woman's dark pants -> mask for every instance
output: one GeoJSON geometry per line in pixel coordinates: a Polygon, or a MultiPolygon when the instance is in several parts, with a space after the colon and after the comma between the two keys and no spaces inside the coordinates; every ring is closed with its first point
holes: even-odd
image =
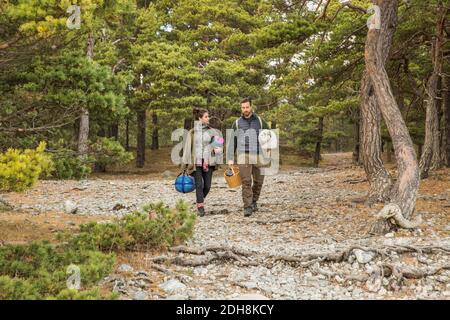
{"type": "Polygon", "coordinates": [[[211,187],[212,177],[214,169],[214,167],[209,167],[207,172],[204,172],[202,166],[196,166],[196,169],[194,173],[195,180],[196,186],[196,202],[199,203],[203,203],[205,198],[209,192],[211,187]]]}

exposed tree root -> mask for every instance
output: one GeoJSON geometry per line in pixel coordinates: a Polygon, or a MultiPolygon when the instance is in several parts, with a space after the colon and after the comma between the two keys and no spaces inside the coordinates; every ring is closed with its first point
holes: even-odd
{"type": "Polygon", "coordinates": [[[175,252],[187,253],[191,254],[200,255],[204,254],[207,252],[216,252],[220,251],[231,252],[235,254],[244,256],[246,257],[251,255],[253,253],[246,251],[237,249],[237,248],[225,246],[209,246],[197,248],[184,246],[176,246],[178,247],[173,247],[169,249],[170,251],[175,252]]]}
{"type": "Polygon", "coordinates": [[[169,249],[173,252],[186,253],[196,255],[200,255],[202,256],[192,259],[186,259],[180,256],[172,257],[162,256],[151,258],[151,261],[155,263],[169,263],[184,266],[190,266],[192,267],[208,265],[216,261],[227,261],[231,260],[236,261],[242,266],[258,265],[258,263],[249,261],[240,256],[247,257],[251,255],[251,253],[231,247],[213,246],[202,248],[195,248],[183,246],[180,246],[169,249]]]}
{"type": "MultiPolygon", "coordinates": [[[[281,255],[273,256],[265,256],[245,251],[232,247],[222,246],[196,247],[178,246],[170,249],[171,252],[180,253],[185,253],[197,256],[196,258],[187,258],[183,256],[167,257],[169,256],[161,256],[150,258],[153,263],[168,263],[183,266],[191,266],[191,267],[208,265],[218,261],[222,262],[231,261],[236,261],[242,266],[268,265],[272,267],[275,262],[282,262],[296,265],[303,268],[307,268],[322,262],[329,262],[338,263],[348,261],[350,256],[354,254],[354,250],[360,250],[366,252],[372,252],[384,259],[394,252],[401,254],[406,253],[416,252],[420,254],[426,253],[430,254],[436,251],[450,252],[450,248],[441,246],[423,246],[401,245],[385,245],[377,247],[370,247],[354,245],[339,251],[311,253],[305,254],[298,256],[287,256],[281,255]]],[[[343,278],[352,278],[352,276],[344,275],[343,278]]],[[[390,273],[386,266],[386,273],[390,273]]]]}
{"type": "Polygon", "coordinates": [[[186,284],[189,282],[189,276],[179,273],[163,267],[159,265],[154,263],[150,263],[149,266],[154,269],[168,275],[173,276],[177,278],[182,282],[186,284]]]}
{"type": "Polygon", "coordinates": [[[13,206],[8,202],[0,197],[0,211],[11,210],[13,210],[13,206]]]}
{"type": "Polygon", "coordinates": [[[409,229],[414,229],[420,226],[422,222],[421,216],[417,216],[414,220],[410,221],[410,220],[404,218],[400,207],[397,204],[391,203],[383,207],[377,215],[378,218],[383,219],[391,219],[391,222],[395,222],[395,224],[402,228],[409,229]]]}
{"type": "Polygon", "coordinates": [[[319,267],[319,264],[315,264],[311,267],[311,271],[317,274],[320,274],[325,276],[329,278],[339,277],[344,281],[367,282],[366,281],[371,277],[367,274],[347,274],[329,271],[324,270],[319,267]]]}
{"type": "Polygon", "coordinates": [[[385,277],[395,276],[397,278],[401,278],[403,277],[407,279],[418,279],[438,274],[439,273],[444,270],[450,270],[450,264],[424,270],[417,268],[409,266],[396,264],[388,264],[386,263],[382,265],[384,271],[385,277]]]}

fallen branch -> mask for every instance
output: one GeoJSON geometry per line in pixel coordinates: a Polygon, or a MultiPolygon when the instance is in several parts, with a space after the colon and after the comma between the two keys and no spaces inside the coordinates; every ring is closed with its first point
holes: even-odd
{"type": "Polygon", "coordinates": [[[299,222],[308,220],[310,218],[300,217],[289,217],[281,219],[265,220],[257,220],[255,221],[256,223],[265,225],[272,224],[278,224],[290,222],[299,222]]]}

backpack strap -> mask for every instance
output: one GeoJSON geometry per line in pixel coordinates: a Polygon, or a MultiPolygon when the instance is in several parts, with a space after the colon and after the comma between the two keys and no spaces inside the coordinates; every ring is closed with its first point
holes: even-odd
{"type": "Polygon", "coordinates": [[[239,126],[238,125],[239,119],[240,118],[236,119],[235,124],[236,130],[238,130],[239,126]]]}

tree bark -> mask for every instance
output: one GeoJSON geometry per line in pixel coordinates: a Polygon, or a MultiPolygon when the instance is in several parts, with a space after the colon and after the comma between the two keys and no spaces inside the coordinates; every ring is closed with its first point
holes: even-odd
{"type": "Polygon", "coordinates": [[[117,142],[119,138],[119,125],[116,123],[115,123],[111,125],[109,129],[110,130],[109,135],[109,136],[114,138],[117,142]]]}
{"type": "Polygon", "coordinates": [[[392,143],[388,141],[386,144],[386,148],[387,160],[386,158],[387,163],[391,163],[392,161],[392,143]]]}
{"type": "MultiPolygon", "coordinates": [[[[370,189],[368,195],[368,203],[389,200],[392,187],[392,179],[389,173],[384,166],[382,159],[381,142],[381,117],[379,108],[375,96],[367,66],[361,81],[361,146],[362,151],[361,153],[363,165],[370,184],[370,189]]],[[[381,63],[383,67],[388,59],[397,23],[397,11],[398,1],[372,1],[381,8],[381,21],[382,21],[378,45],[380,52],[381,63]]]]}
{"type": "MultiPolygon", "coordinates": [[[[89,149],[88,143],[89,135],[89,130],[90,126],[89,121],[89,111],[86,107],[82,107],[80,113],[78,141],[78,153],[80,156],[84,156],[88,153],[89,149]]],[[[93,60],[94,41],[94,37],[92,31],[88,35],[87,44],[87,48],[86,55],[89,60],[93,60]]]]}
{"type": "Polygon", "coordinates": [[[157,150],[159,149],[159,145],[158,126],[158,118],[156,112],[152,112],[152,123],[153,127],[152,132],[152,141],[151,150],[157,150]]]}
{"type": "Polygon", "coordinates": [[[146,110],[140,110],[138,111],[137,112],[137,141],[136,162],[136,166],[139,168],[143,168],[145,164],[145,156],[146,134],[146,110]]]}
{"type": "MultiPolygon", "coordinates": [[[[413,143],[392,91],[388,75],[385,69],[381,43],[379,40],[381,33],[378,29],[369,29],[366,41],[365,56],[366,69],[370,77],[377,102],[393,143],[397,163],[398,173],[398,179],[394,186],[390,199],[389,209],[393,207],[398,208],[404,219],[410,219],[414,211],[419,184],[419,169],[413,143]]],[[[377,2],[384,8],[389,8],[392,15],[397,16],[397,1],[387,0],[381,0],[377,2]],[[391,3],[395,2],[396,6],[386,6],[386,3],[391,3]]],[[[384,218],[381,223],[377,223],[373,226],[372,231],[377,233],[386,232],[393,227],[385,222],[388,220],[384,218]]],[[[387,23],[387,20],[382,20],[382,23],[387,23]]],[[[386,210],[380,212],[386,213],[386,210]]]]}
{"type": "Polygon", "coordinates": [[[127,115],[126,119],[125,128],[125,146],[127,151],[131,150],[130,149],[129,138],[129,118],[127,115]]]}
{"type": "Polygon", "coordinates": [[[89,150],[88,142],[89,134],[89,110],[83,107],[81,110],[79,123],[78,140],[78,155],[80,156],[86,156],[89,150]]]}
{"type": "Polygon", "coordinates": [[[320,158],[321,145],[323,137],[324,118],[322,117],[319,118],[319,119],[317,131],[317,139],[314,156],[314,166],[317,167],[319,166],[320,158]]]}
{"type": "Polygon", "coordinates": [[[184,128],[185,130],[189,130],[193,128],[193,119],[191,118],[185,118],[184,121],[184,128]]]}
{"type": "Polygon", "coordinates": [[[361,138],[360,131],[360,123],[361,121],[360,116],[360,112],[359,108],[357,112],[358,116],[356,120],[355,119],[354,128],[354,148],[352,156],[352,160],[353,164],[357,165],[361,165],[360,152],[360,136],[361,138]]]}
{"type": "Polygon", "coordinates": [[[443,164],[450,168],[450,78],[447,74],[442,77],[443,89],[442,95],[443,99],[443,104],[442,127],[442,149],[441,147],[442,159],[443,164]]]}
{"type": "Polygon", "coordinates": [[[274,120],[272,121],[271,122],[271,129],[276,129],[277,128],[277,124],[275,120],[274,120]]]}
{"type": "Polygon", "coordinates": [[[436,34],[432,43],[432,50],[433,71],[428,81],[427,90],[428,101],[426,107],[425,140],[424,142],[423,153],[420,159],[420,170],[421,178],[427,178],[430,170],[441,167],[440,137],[439,128],[439,110],[438,93],[439,79],[442,72],[443,64],[443,49],[446,17],[447,9],[445,9],[440,1],[438,16],[436,26],[436,34]]]}

